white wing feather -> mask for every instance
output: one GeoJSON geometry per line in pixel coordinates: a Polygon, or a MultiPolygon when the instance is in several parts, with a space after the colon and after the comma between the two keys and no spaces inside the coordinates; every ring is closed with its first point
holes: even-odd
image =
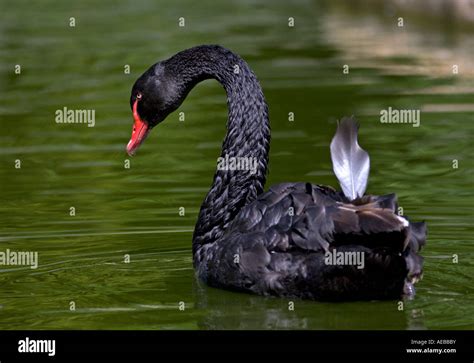
{"type": "Polygon", "coordinates": [[[354,117],[342,119],[339,124],[335,135],[330,146],[332,163],[334,172],[340,184],[344,194],[348,199],[353,200],[364,195],[367,186],[370,167],[370,161],[368,153],[360,147],[357,140],[358,128],[358,124],[354,117]]]}

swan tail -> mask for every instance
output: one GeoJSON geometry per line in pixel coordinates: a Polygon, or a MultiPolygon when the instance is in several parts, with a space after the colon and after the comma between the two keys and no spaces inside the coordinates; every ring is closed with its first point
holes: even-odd
{"type": "Polygon", "coordinates": [[[364,245],[370,247],[385,247],[398,252],[403,251],[409,225],[409,221],[405,218],[396,214],[398,206],[396,196],[393,194],[383,196],[365,196],[356,200],[352,203],[337,203],[330,216],[333,220],[333,243],[337,245],[350,243],[364,245]]]}
{"type": "Polygon", "coordinates": [[[423,277],[423,258],[419,253],[425,244],[427,232],[425,222],[411,222],[405,217],[395,214],[398,208],[394,194],[380,197],[366,196],[366,204],[357,205],[349,204],[339,207],[339,212],[334,214],[334,230],[332,246],[337,249],[348,246],[360,248],[368,248],[369,252],[365,254],[369,262],[373,264],[380,263],[380,268],[384,269],[385,265],[390,264],[392,269],[394,264],[400,264],[404,270],[403,279],[403,293],[408,296],[413,296],[415,292],[414,284],[423,277]]]}
{"type": "Polygon", "coordinates": [[[423,277],[423,257],[419,253],[426,242],[427,230],[425,222],[418,222],[416,223],[410,223],[408,231],[403,255],[405,259],[408,271],[406,282],[409,284],[415,283],[423,277]]]}
{"type": "Polygon", "coordinates": [[[359,146],[358,141],[358,123],[354,117],[345,117],[339,122],[336,133],[332,140],[330,147],[332,163],[334,172],[340,184],[344,194],[351,201],[363,196],[367,186],[370,167],[370,161],[368,153],[359,146]]]}

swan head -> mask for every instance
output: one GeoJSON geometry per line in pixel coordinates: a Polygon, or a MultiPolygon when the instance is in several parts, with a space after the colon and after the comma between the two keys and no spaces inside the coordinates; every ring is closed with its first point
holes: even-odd
{"type": "Polygon", "coordinates": [[[177,109],[184,99],[186,95],[182,90],[180,83],[176,78],[165,72],[165,66],[161,63],[157,63],[151,67],[137,79],[132,89],[130,99],[130,104],[133,114],[134,121],[131,138],[126,148],[128,154],[132,157],[143,142],[153,127],[154,127],[164,120],[170,113],[177,109]]]}

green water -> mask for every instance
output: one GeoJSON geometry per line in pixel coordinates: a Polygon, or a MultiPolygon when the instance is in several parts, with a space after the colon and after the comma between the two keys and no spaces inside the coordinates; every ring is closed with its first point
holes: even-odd
{"type": "Polygon", "coordinates": [[[155,2],[151,1],[1,2],[0,20],[0,221],[0,250],[35,251],[39,253],[39,268],[0,266],[0,329],[465,329],[474,327],[473,247],[473,153],[474,37],[470,26],[439,26],[439,22],[405,14],[405,28],[396,27],[396,14],[381,10],[351,9],[351,3],[306,1],[264,3],[257,1],[222,2],[206,1],[155,2]],[[268,185],[286,181],[305,181],[337,186],[330,163],[329,145],[338,117],[355,114],[361,122],[360,142],[370,154],[372,165],[368,191],[373,194],[396,192],[407,216],[428,222],[429,236],[425,250],[425,277],[417,286],[417,296],[400,311],[397,302],[322,303],[296,300],[294,312],[288,309],[288,300],[235,293],[209,288],[196,281],[192,269],[191,238],[199,207],[211,182],[225,131],[226,109],[224,90],[214,81],[206,81],[193,90],[180,109],[187,118],[179,123],[177,111],[155,129],[126,169],[124,148],[130,136],[132,120],[128,96],[135,79],[153,63],[185,48],[204,43],[218,43],[236,51],[246,59],[261,81],[270,109],[272,137],[268,185]],[[421,126],[381,124],[378,112],[389,107],[421,110],[421,126]],[[55,123],[56,109],[95,109],[96,126],[55,123]],[[178,17],[185,17],[185,28],[178,27],[178,17]],[[295,27],[288,27],[288,17],[295,17],[295,27]],[[349,75],[342,72],[344,63],[350,66],[349,75]],[[124,65],[131,65],[131,74],[124,74],[124,65]],[[452,73],[453,63],[459,65],[459,74],[452,73]],[[289,123],[287,113],[294,112],[295,120],[289,123]],[[69,27],[70,17],[75,17],[76,27],[69,27]],[[16,63],[21,65],[21,74],[14,73],[16,63]],[[185,207],[185,216],[179,216],[179,207],[185,207]],[[15,160],[21,160],[21,168],[15,168],[15,160]],[[184,311],[178,309],[180,301],[185,303],[184,311]]]}

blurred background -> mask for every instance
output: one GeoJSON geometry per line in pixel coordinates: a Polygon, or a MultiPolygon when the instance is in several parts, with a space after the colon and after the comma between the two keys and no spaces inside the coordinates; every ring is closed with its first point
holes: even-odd
{"type": "Polygon", "coordinates": [[[0,0],[0,188],[0,250],[38,251],[39,268],[0,266],[0,329],[470,329],[474,328],[473,264],[473,190],[474,0],[256,1],[45,1],[37,2],[0,0]],[[368,192],[373,194],[396,193],[406,216],[428,222],[429,237],[424,251],[425,277],[417,286],[417,296],[399,311],[396,301],[331,304],[296,300],[294,311],[288,311],[288,300],[247,295],[208,288],[194,280],[190,242],[199,207],[211,183],[224,134],[227,111],[225,93],[217,81],[207,81],[194,88],[180,109],[154,130],[127,168],[125,150],[133,126],[128,97],[135,79],[154,63],[188,47],[208,43],[220,44],[243,56],[259,78],[269,105],[272,133],[268,186],[285,181],[301,181],[338,186],[330,164],[329,146],[338,118],[354,114],[361,122],[360,143],[372,157],[368,192]],[[380,111],[388,108],[421,110],[421,126],[380,123],[380,111]],[[62,108],[95,110],[95,128],[80,124],[56,124],[55,111],[62,108]],[[178,112],[185,112],[185,122],[178,121],[178,112]],[[185,302],[185,311],[178,310],[179,302],[185,302]],[[21,74],[15,74],[15,65],[21,65],[21,74]],[[349,65],[349,74],[343,74],[343,65],[349,65]],[[179,216],[179,207],[185,207],[185,216],[179,216]],[[288,121],[289,112],[294,113],[294,121],[288,121]],[[179,18],[184,18],[184,27],[179,27],[179,18]],[[18,159],[22,168],[14,168],[18,159]]]}

